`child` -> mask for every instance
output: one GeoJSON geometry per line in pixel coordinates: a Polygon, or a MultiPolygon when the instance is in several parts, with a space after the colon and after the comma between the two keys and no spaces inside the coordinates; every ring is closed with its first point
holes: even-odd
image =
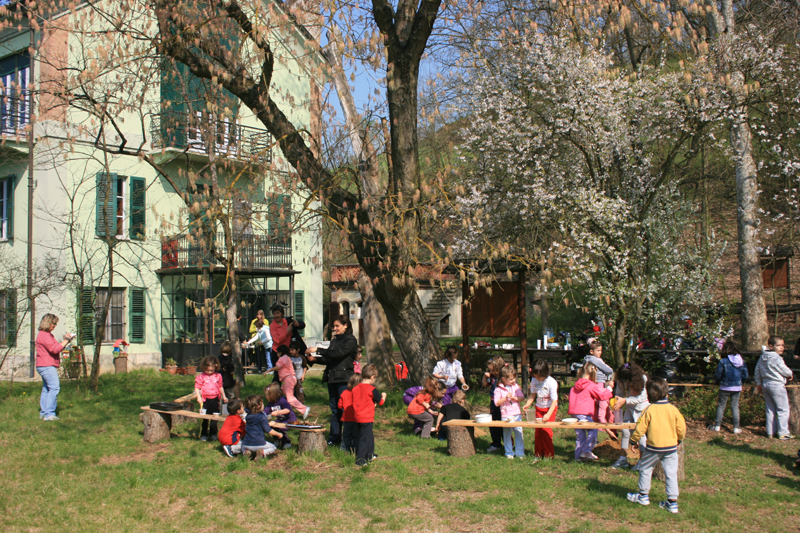
{"type": "Polygon", "coordinates": [[[421,438],[429,439],[433,423],[434,417],[438,414],[432,410],[432,401],[439,399],[440,391],[437,380],[433,377],[428,377],[422,390],[418,392],[407,408],[407,414],[413,419],[422,423],[422,428],[420,434],[421,438]]]}
{"type": "MultiPolygon", "coordinates": [[[[611,376],[614,370],[602,360],[603,345],[596,341],[589,345],[589,355],[585,356],[584,361],[592,364],[597,368],[597,377],[596,382],[602,386],[611,376]]],[[[610,410],[608,400],[597,401],[594,420],[601,423],[613,422],[613,415],[610,410]]],[[[610,430],[606,432],[613,438],[616,438],[615,432],[610,430]]]]}
{"type": "Polygon", "coordinates": [[[649,505],[649,494],[652,472],[659,461],[665,472],[667,501],[660,501],[659,506],[672,513],[678,513],[678,484],[677,480],[678,464],[677,448],[685,437],[686,427],[684,418],[678,410],[667,401],[668,387],[667,382],[661,378],[652,378],[646,385],[648,399],[651,404],[644,412],[638,422],[632,437],[635,441],[643,436],[647,435],[647,445],[642,448],[639,472],[638,493],[628,493],[626,497],[629,501],[643,505],[649,505]]]}
{"type": "MultiPolygon", "coordinates": [[[[576,416],[581,421],[593,422],[593,417],[595,413],[595,406],[598,401],[608,401],[613,395],[613,382],[609,382],[609,386],[605,388],[600,384],[596,382],[597,370],[593,363],[585,363],[578,374],[578,379],[569,394],[569,414],[576,416]]],[[[598,458],[592,451],[597,442],[598,429],[585,430],[576,428],[576,448],[574,456],[576,461],[597,460],[598,458]]]]}
{"type": "Polygon", "coordinates": [[[471,416],[465,407],[466,401],[466,396],[464,392],[459,390],[454,393],[452,397],[452,403],[443,406],[437,418],[435,431],[437,432],[440,440],[445,440],[447,437],[447,426],[442,426],[443,422],[457,419],[470,420],[471,416]]]}
{"type": "Polygon", "coordinates": [[[358,440],[358,425],[356,422],[354,409],[352,392],[355,386],[361,383],[362,377],[360,373],[352,375],[348,382],[347,389],[341,393],[338,405],[339,409],[343,412],[342,421],[342,438],[341,449],[351,453],[355,453],[358,440]]]}
{"type": "MultiPolygon", "coordinates": [[[[490,401],[490,412],[493,421],[501,421],[501,415],[500,408],[495,405],[494,400],[494,395],[496,387],[499,382],[501,369],[505,366],[505,360],[501,357],[496,357],[489,361],[487,371],[484,375],[482,381],[482,387],[489,387],[490,401]]],[[[485,452],[492,453],[501,449],[503,430],[499,427],[489,427],[492,442],[485,452]]]]}
{"type": "Polygon", "coordinates": [[[358,427],[359,436],[356,451],[356,466],[364,466],[374,458],[374,442],[373,427],[376,404],[382,406],[386,398],[386,393],[379,393],[373,385],[378,373],[375,364],[368,364],[362,369],[361,378],[361,383],[355,386],[352,391],[354,417],[358,427]]]}
{"type": "Polygon", "coordinates": [[[359,351],[356,354],[355,359],[353,363],[354,369],[354,373],[356,374],[360,374],[361,372],[361,365],[360,361],[362,357],[362,353],[363,352],[359,351]]]}
{"type": "Polygon", "coordinates": [[[276,350],[279,355],[274,368],[278,375],[278,379],[281,388],[288,403],[302,414],[304,421],[308,416],[311,410],[294,397],[294,392],[297,381],[295,368],[289,356],[289,348],[284,345],[279,345],[276,350]]]}
{"type": "Polygon", "coordinates": [[[459,388],[457,381],[461,383],[461,389],[465,391],[470,388],[466,383],[461,363],[457,360],[458,350],[453,344],[444,351],[445,358],[437,362],[431,375],[440,381],[446,387],[446,394],[443,398],[442,404],[445,405],[451,402],[452,396],[459,388]]]}
{"type": "Polygon", "coordinates": [[[264,410],[263,398],[259,395],[250,395],[245,402],[245,407],[248,412],[245,418],[246,425],[245,430],[245,435],[242,441],[242,454],[251,453],[250,461],[254,461],[259,458],[265,457],[275,452],[277,449],[273,444],[266,441],[265,434],[271,433],[273,430],[269,424],[268,417],[264,410]]]}
{"type": "Polygon", "coordinates": [[[301,402],[305,401],[304,391],[302,386],[308,369],[308,365],[304,355],[306,347],[302,341],[293,340],[289,347],[289,355],[295,369],[295,373],[297,382],[295,386],[294,396],[301,402]]]}
{"type": "Polygon", "coordinates": [[[742,388],[742,382],[750,377],[747,369],[735,343],[732,339],[727,339],[721,350],[721,358],[715,371],[715,381],[720,384],[718,404],[715,422],[708,429],[719,433],[722,420],[727,403],[730,398],[733,421],[733,434],[739,434],[743,432],[740,428],[739,398],[742,388]]]}
{"type": "MultiPolygon", "coordinates": [[[[223,377],[219,374],[220,366],[218,359],[213,356],[207,356],[201,362],[200,366],[202,373],[197,376],[195,380],[195,391],[197,400],[203,410],[204,408],[207,414],[220,413],[220,396],[225,404],[228,401],[223,388],[223,377]]],[[[201,441],[217,440],[217,422],[212,420],[203,419],[201,427],[201,441]]]]}
{"type": "MultiPolygon", "coordinates": [[[[267,353],[272,346],[273,342],[270,333],[269,327],[266,327],[263,319],[256,319],[251,327],[251,334],[254,326],[255,328],[255,334],[250,340],[243,342],[243,347],[247,348],[253,345],[257,346],[257,361],[258,371],[262,373],[262,356],[266,361],[266,371],[271,370],[273,365],[271,359],[267,353]]],[[[259,310],[259,314],[263,317],[263,311],[259,310]]]]}
{"type": "Polygon", "coordinates": [[[246,425],[243,417],[245,410],[241,400],[234,398],[229,401],[228,406],[228,415],[219,432],[219,440],[226,455],[232,457],[237,454],[242,453],[242,439],[246,433],[246,425]]]}
{"type": "Polygon", "coordinates": [[[766,429],[768,438],[772,438],[775,433],[775,422],[777,418],[777,434],[779,439],[786,440],[794,438],[789,432],[789,404],[785,384],[787,379],[792,381],[793,377],[792,372],[786,365],[782,358],[785,347],[784,339],[772,335],[768,340],[767,350],[763,352],[757,364],[754,375],[757,386],[757,393],[763,393],[766,406],[766,429]]]}
{"type": "MultiPolygon", "coordinates": [[[[624,411],[621,418],[626,423],[637,422],[646,408],[650,406],[647,396],[646,386],[647,378],[642,368],[634,362],[623,364],[616,372],[616,378],[618,392],[615,405],[615,410],[624,411]]],[[[623,428],[620,446],[623,453],[611,467],[618,469],[629,467],[628,458],[630,450],[631,431],[623,428]]],[[[641,450],[646,445],[646,436],[642,436],[638,443],[641,450]]],[[[633,470],[639,470],[637,465],[633,470]]]]}
{"type": "MultiPolygon", "coordinates": [[[[266,412],[278,422],[286,424],[287,423],[295,422],[297,418],[289,403],[283,396],[283,392],[279,383],[275,382],[264,388],[264,392],[267,404],[264,408],[266,412]]],[[[291,443],[286,429],[271,428],[269,434],[279,439],[278,445],[285,449],[291,448],[291,443]]]]}
{"type": "MultiPolygon", "coordinates": [[[[523,408],[524,412],[530,408],[534,401],[536,402],[535,417],[549,423],[555,421],[558,407],[558,383],[550,375],[549,365],[543,359],[537,359],[533,364],[529,399],[523,408]]],[[[535,428],[535,437],[534,454],[535,458],[554,458],[553,431],[548,428],[535,428]]]]}
{"type": "Polygon", "coordinates": [[[223,387],[225,394],[228,399],[232,399],[236,396],[235,391],[236,380],[234,374],[234,367],[232,355],[232,344],[228,341],[224,341],[220,347],[220,356],[219,360],[220,366],[220,372],[222,376],[223,387]]]}
{"type": "MultiPolygon", "coordinates": [[[[516,370],[510,366],[504,366],[501,371],[501,383],[497,385],[494,396],[494,403],[501,409],[501,420],[509,422],[517,422],[521,421],[520,401],[524,398],[524,393],[516,383],[516,370]]],[[[520,459],[524,458],[523,431],[521,427],[503,427],[503,438],[505,450],[505,454],[508,459],[513,459],[515,455],[520,459]],[[512,446],[512,429],[514,434],[513,447],[512,446]]]]}

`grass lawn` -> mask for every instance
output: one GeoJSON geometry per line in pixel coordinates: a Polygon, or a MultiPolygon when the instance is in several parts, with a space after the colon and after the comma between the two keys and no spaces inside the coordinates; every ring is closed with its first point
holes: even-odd
{"type": "MultiPolygon", "coordinates": [[[[798,477],[792,467],[799,443],[765,439],[759,427],[735,437],[728,430],[716,435],[703,430],[705,420],[692,423],[687,440],[686,481],[681,483],[680,515],[669,515],[654,503],[665,498],[663,484],[654,481],[650,508],[628,503],[625,493],[636,489],[636,474],[609,468],[610,460],[585,465],[571,461],[574,443],[573,431],[556,431],[556,460],[537,463],[481,453],[467,460],[448,457],[444,443],[434,439],[423,441],[413,436],[399,393],[393,393],[376,418],[376,452],[381,457],[364,470],[355,467],[353,458],[336,450],[317,456],[299,456],[290,450],[259,463],[225,457],[217,443],[199,442],[199,422],[174,426],[172,440],[154,445],[143,443],[139,407],[155,400],[170,400],[192,391],[193,377],[143,372],[102,376],[100,394],[89,394],[77,382],[63,382],[59,402],[60,422],[46,423],[38,421],[39,384],[16,382],[0,408],[0,437],[4,443],[1,531],[190,531],[194,532],[243,531],[511,531],[738,531],[744,527],[757,532],[796,530],[799,516],[798,477]]],[[[326,395],[316,374],[307,381],[306,389],[313,419],[327,420],[326,395]]],[[[260,393],[268,378],[250,377],[244,394],[260,393]]],[[[488,395],[476,393],[469,398],[476,407],[488,404],[488,395]]],[[[526,449],[533,450],[533,433],[526,431],[526,449]]],[[[488,446],[488,435],[478,438],[482,450],[488,446]]]]}

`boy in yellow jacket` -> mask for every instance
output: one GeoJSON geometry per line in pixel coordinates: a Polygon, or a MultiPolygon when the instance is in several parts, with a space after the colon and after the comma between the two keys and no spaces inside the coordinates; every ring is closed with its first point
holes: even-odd
{"type": "Polygon", "coordinates": [[[647,441],[641,452],[641,457],[638,464],[639,470],[638,493],[627,493],[628,501],[648,506],[652,472],[659,461],[665,471],[667,500],[659,502],[659,506],[672,513],[679,513],[677,500],[679,492],[677,479],[678,465],[677,447],[685,437],[686,429],[685,420],[677,408],[667,402],[668,386],[663,378],[653,378],[647,382],[646,389],[650,405],[641,416],[631,439],[635,442],[646,434],[647,441]]]}

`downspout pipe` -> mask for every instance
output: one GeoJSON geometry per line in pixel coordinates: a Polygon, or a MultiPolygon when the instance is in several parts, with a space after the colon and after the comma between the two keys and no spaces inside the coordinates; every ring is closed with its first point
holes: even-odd
{"type": "Polygon", "coordinates": [[[34,181],[34,165],[35,161],[34,146],[34,94],[33,87],[35,83],[35,30],[31,26],[30,33],[30,48],[31,54],[29,71],[30,81],[28,85],[29,110],[28,114],[29,120],[28,142],[29,148],[27,226],[27,271],[26,294],[29,304],[30,320],[30,348],[29,377],[33,379],[36,357],[35,343],[37,330],[35,299],[33,295],[33,239],[34,181]]]}

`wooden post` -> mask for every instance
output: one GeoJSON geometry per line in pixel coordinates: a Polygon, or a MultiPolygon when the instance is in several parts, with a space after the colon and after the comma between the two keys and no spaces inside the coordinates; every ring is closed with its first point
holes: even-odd
{"type": "MultiPolygon", "coordinates": [[[[683,443],[680,443],[677,450],[678,456],[678,464],[677,481],[685,481],[685,476],[684,462],[685,456],[685,448],[683,443]]],[[[665,473],[660,462],[656,464],[653,473],[653,477],[663,482],[666,482],[665,473]]]]}
{"type": "Polygon", "coordinates": [[[791,433],[796,435],[800,433],[800,389],[791,386],[787,391],[790,409],[789,428],[791,433]]]}
{"type": "Polygon", "coordinates": [[[317,451],[323,453],[327,450],[327,445],[324,434],[324,430],[301,430],[298,442],[298,454],[304,454],[317,451]]]}
{"type": "Polygon", "coordinates": [[[140,415],[140,420],[144,426],[143,438],[145,442],[153,443],[163,440],[169,440],[172,423],[172,415],[151,411],[143,411],[140,415]]]}
{"type": "Polygon", "coordinates": [[[470,457],[476,454],[474,435],[474,428],[469,428],[461,426],[448,426],[447,431],[447,440],[448,444],[447,449],[450,456],[457,457],[470,457]]]}
{"type": "Polygon", "coordinates": [[[518,273],[519,295],[519,330],[521,354],[521,362],[522,386],[523,392],[528,391],[528,370],[529,364],[528,360],[527,339],[527,324],[525,292],[525,274],[523,270],[518,273]]]}

